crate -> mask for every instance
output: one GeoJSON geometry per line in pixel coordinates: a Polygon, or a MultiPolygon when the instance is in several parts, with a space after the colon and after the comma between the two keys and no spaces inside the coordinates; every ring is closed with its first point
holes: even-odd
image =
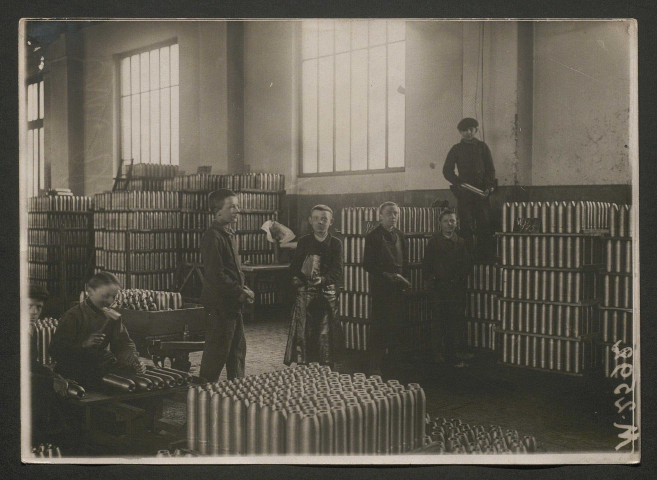
{"type": "Polygon", "coordinates": [[[183,305],[183,309],[173,310],[151,311],[142,311],[123,309],[116,309],[122,316],[122,320],[132,339],[137,343],[141,343],[146,340],[165,337],[173,335],[182,335],[186,324],[190,334],[195,335],[202,334],[205,330],[205,315],[204,308],[197,304],[188,303],[183,305]]]}

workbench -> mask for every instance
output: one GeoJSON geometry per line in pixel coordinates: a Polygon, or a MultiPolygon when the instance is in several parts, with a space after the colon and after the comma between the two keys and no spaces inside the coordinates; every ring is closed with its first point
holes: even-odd
{"type": "Polygon", "coordinates": [[[135,449],[141,442],[145,432],[157,433],[157,421],[162,417],[163,401],[187,392],[188,385],[143,392],[123,393],[119,392],[115,393],[104,390],[87,390],[85,398],[67,398],[65,402],[73,413],[77,416],[81,439],[87,445],[101,446],[109,449],[116,448],[135,449]]]}

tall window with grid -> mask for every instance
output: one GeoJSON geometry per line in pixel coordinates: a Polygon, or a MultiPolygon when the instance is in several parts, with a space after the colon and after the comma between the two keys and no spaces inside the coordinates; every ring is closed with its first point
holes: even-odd
{"type": "Polygon", "coordinates": [[[121,154],[124,164],[139,163],[167,164],[179,165],[179,49],[174,40],[165,44],[151,47],[143,50],[122,55],[120,59],[120,96],[121,154]]]}
{"type": "Polygon", "coordinates": [[[405,126],[405,50],[406,26],[403,20],[309,20],[302,22],[301,36],[302,174],[323,174],[364,171],[381,171],[404,168],[405,126]]]}
{"type": "Polygon", "coordinates": [[[28,123],[27,136],[27,191],[29,197],[38,195],[40,189],[46,189],[45,161],[44,142],[44,81],[40,79],[27,84],[27,119],[28,123]]]}

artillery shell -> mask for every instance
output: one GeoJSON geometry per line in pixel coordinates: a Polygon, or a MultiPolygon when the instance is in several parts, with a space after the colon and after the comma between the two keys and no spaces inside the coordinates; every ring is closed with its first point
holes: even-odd
{"type": "Polygon", "coordinates": [[[102,379],[102,383],[112,388],[120,390],[126,392],[134,392],[136,388],[135,383],[131,380],[121,376],[109,373],[105,375],[102,379]]]}
{"type": "Polygon", "coordinates": [[[285,453],[285,415],[280,407],[272,409],[270,420],[269,443],[269,450],[270,454],[281,454],[285,453]]]}
{"type": "Polygon", "coordinates": [[[399,395],[395,394],[388,394],[388,398],[390,410],[390,443],[391,447],[390,450],[392,454],[401,453],[402,449],[403,422],[402,415],[402,401],[399,395]]]}
{"type": "Polygon", "coordinates": [[[288,413],[285,426],[285,450],[288,455],[292,455],[301,453],[300,438],[302,414],[296,411],[288,413]]]}
{"type": "Polygon", "coordinates": [[[547,364],[546,339],[542,337],[541,336],[539,341],[540,353],[540,368],[545,369],[547,368],[547,364]]]}
{"type": "Polygon", "coordinates": [[[243,455],[246,450],[246,438],[245,434],[246,418],[246,412],[243,404],[240,398],[234,396],[231,400],[230,425],[230,454],[243,455]]]}
{"type": "Polygon", "coordinates": [[[627,241],[626,243],[625,241],[624,258],[624,262],[623,260],[624,268],[624,272],[627,273],[632,273],[632,243],[631,241],[627,241]]]}
{"type": "Polygon", "coordinates": [[[222,394],[218,394],[219,398],[219,405],[218,414],[219,420],[218,437],[218,445],[219,455],[228,455],[232,453],[231,448],[231,407],[232,400],[230,396],[222,394]]]}
{"type": "MultiPolygon", "coordinates": [[[[214,409],[209,405],[210,401],[210,394],[205,390],[201,389],[200,391],[197,391],[197,423],[196,421],[197,445],[198,451],[203,455],[207,455],[208,453],[209,434],[208,429],[210,423],[213,419],[214,409]]],[[[217,394],[214,395],[218,398],[217,394]]]]}
{"type": "Polygon", "coordinates": [[[191,450],[196,450],[197,448],[196,442],[197,442],[197,391],[196,387],[189,386],[187,400],[187,422],[186,426],[187,434],[187,448],[191,450]]]}
{"type": "Polygon", "coordinates": [[[333,452],[336,454],[346,454],[348,451],[348,441],[347,418],[345,406],[331,407],[331,413],[333,421],[334,431],[334,439],[333,452]]]}
{"type": "Polygon", "coordinates": [[[257,446],[257,438],[258,417],[259,407],[255,398],[256,397],[249,397],[246,413],[246,455],[253,455],[258,453],[257,446]]]}

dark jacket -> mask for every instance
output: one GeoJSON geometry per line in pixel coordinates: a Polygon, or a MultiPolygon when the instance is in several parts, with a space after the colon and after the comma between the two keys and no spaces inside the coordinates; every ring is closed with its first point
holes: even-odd
{"type": "Polygon", "coordinates": [[[443,175],[451,184],[458,185],[461,183],[467,183],[481,189],[486,189],[494,186],[495,176],[495,169],[493,164],[492,155],[488,146],[483,142],[475,138],[469,141],[463,140],[451,148],[446,158],[443,169],[443,175]],[[455,172],[455,166],[458,170],[458,176],[455,172]]]}
{"type": "Polygon", "coordinates": [[[204,307],[215,309],[226,307],[231,308],[239,308],[239,298],[243,291],[244,281],[244,276],[241,269],[241,263],[234,235],[218,224],[214,223],[204,234],[201,241],[201,256],[204,268],[203,286],[200,301],[204,307]]]}
{"type": "Polygon", "coordinates": [[[50,354],[56,362],[56,371],[65,377],[83,381],[101,376],[109,371],[112,365],[128,367],[138,360],[138,356],[135,345],[121,320],[114,320],[110,319],[88,299],[64,313],[60,320],[50,345],[50,354]],[[82,343],[91,333],[106,333],[106,338],[103,343],[97,346],[83,348],[82,343]]]}
{"type": "Polygon", "coordinates": [[[364,269],[370,274],[370,282],[373,290],[378,291],[387,287],[394,288],[392,281],[387,278],[383,273],[398,273],[403,275],[405,273],[406,261],[407,243],[404,234],[401,230],[394,228],[393,231],[401,241],[401,247],[402,253],[401,262],[401,266],[396,265],[395,258],[394,245],[385,238],[390,235],[383,226],[379,225],[365,236],[364,261],[363,260],[364,269]]]}
{"type": "Polygon", "coordinates": [[[301,237],[298,242],[290,267],[291,277],[297,277],[304,281],[308,280],[301,270],[304,262],[308,255],[319,255],[321,259],[320,266],[320,276],[324,277],[323,285],[334,285],[339,288],[343,283],[343,259],[342,244],[340,240],[329,233],[326,239],[322,242],[317,241],[314,234],[310,233],[301,237]]]}
{"type": "Polygon", "coordinates": [[[425,248],[425,254],[422,267],[425,284],[442,300],[449,301],[452,297],[456,300],[458,295],[464,293],[466,285],[466,279],[472,268],[473,262],[472,256],[465,244],[464,240],[454,233],[451,239],[446,238],[440,231],[432,236],[425,248]]]}

